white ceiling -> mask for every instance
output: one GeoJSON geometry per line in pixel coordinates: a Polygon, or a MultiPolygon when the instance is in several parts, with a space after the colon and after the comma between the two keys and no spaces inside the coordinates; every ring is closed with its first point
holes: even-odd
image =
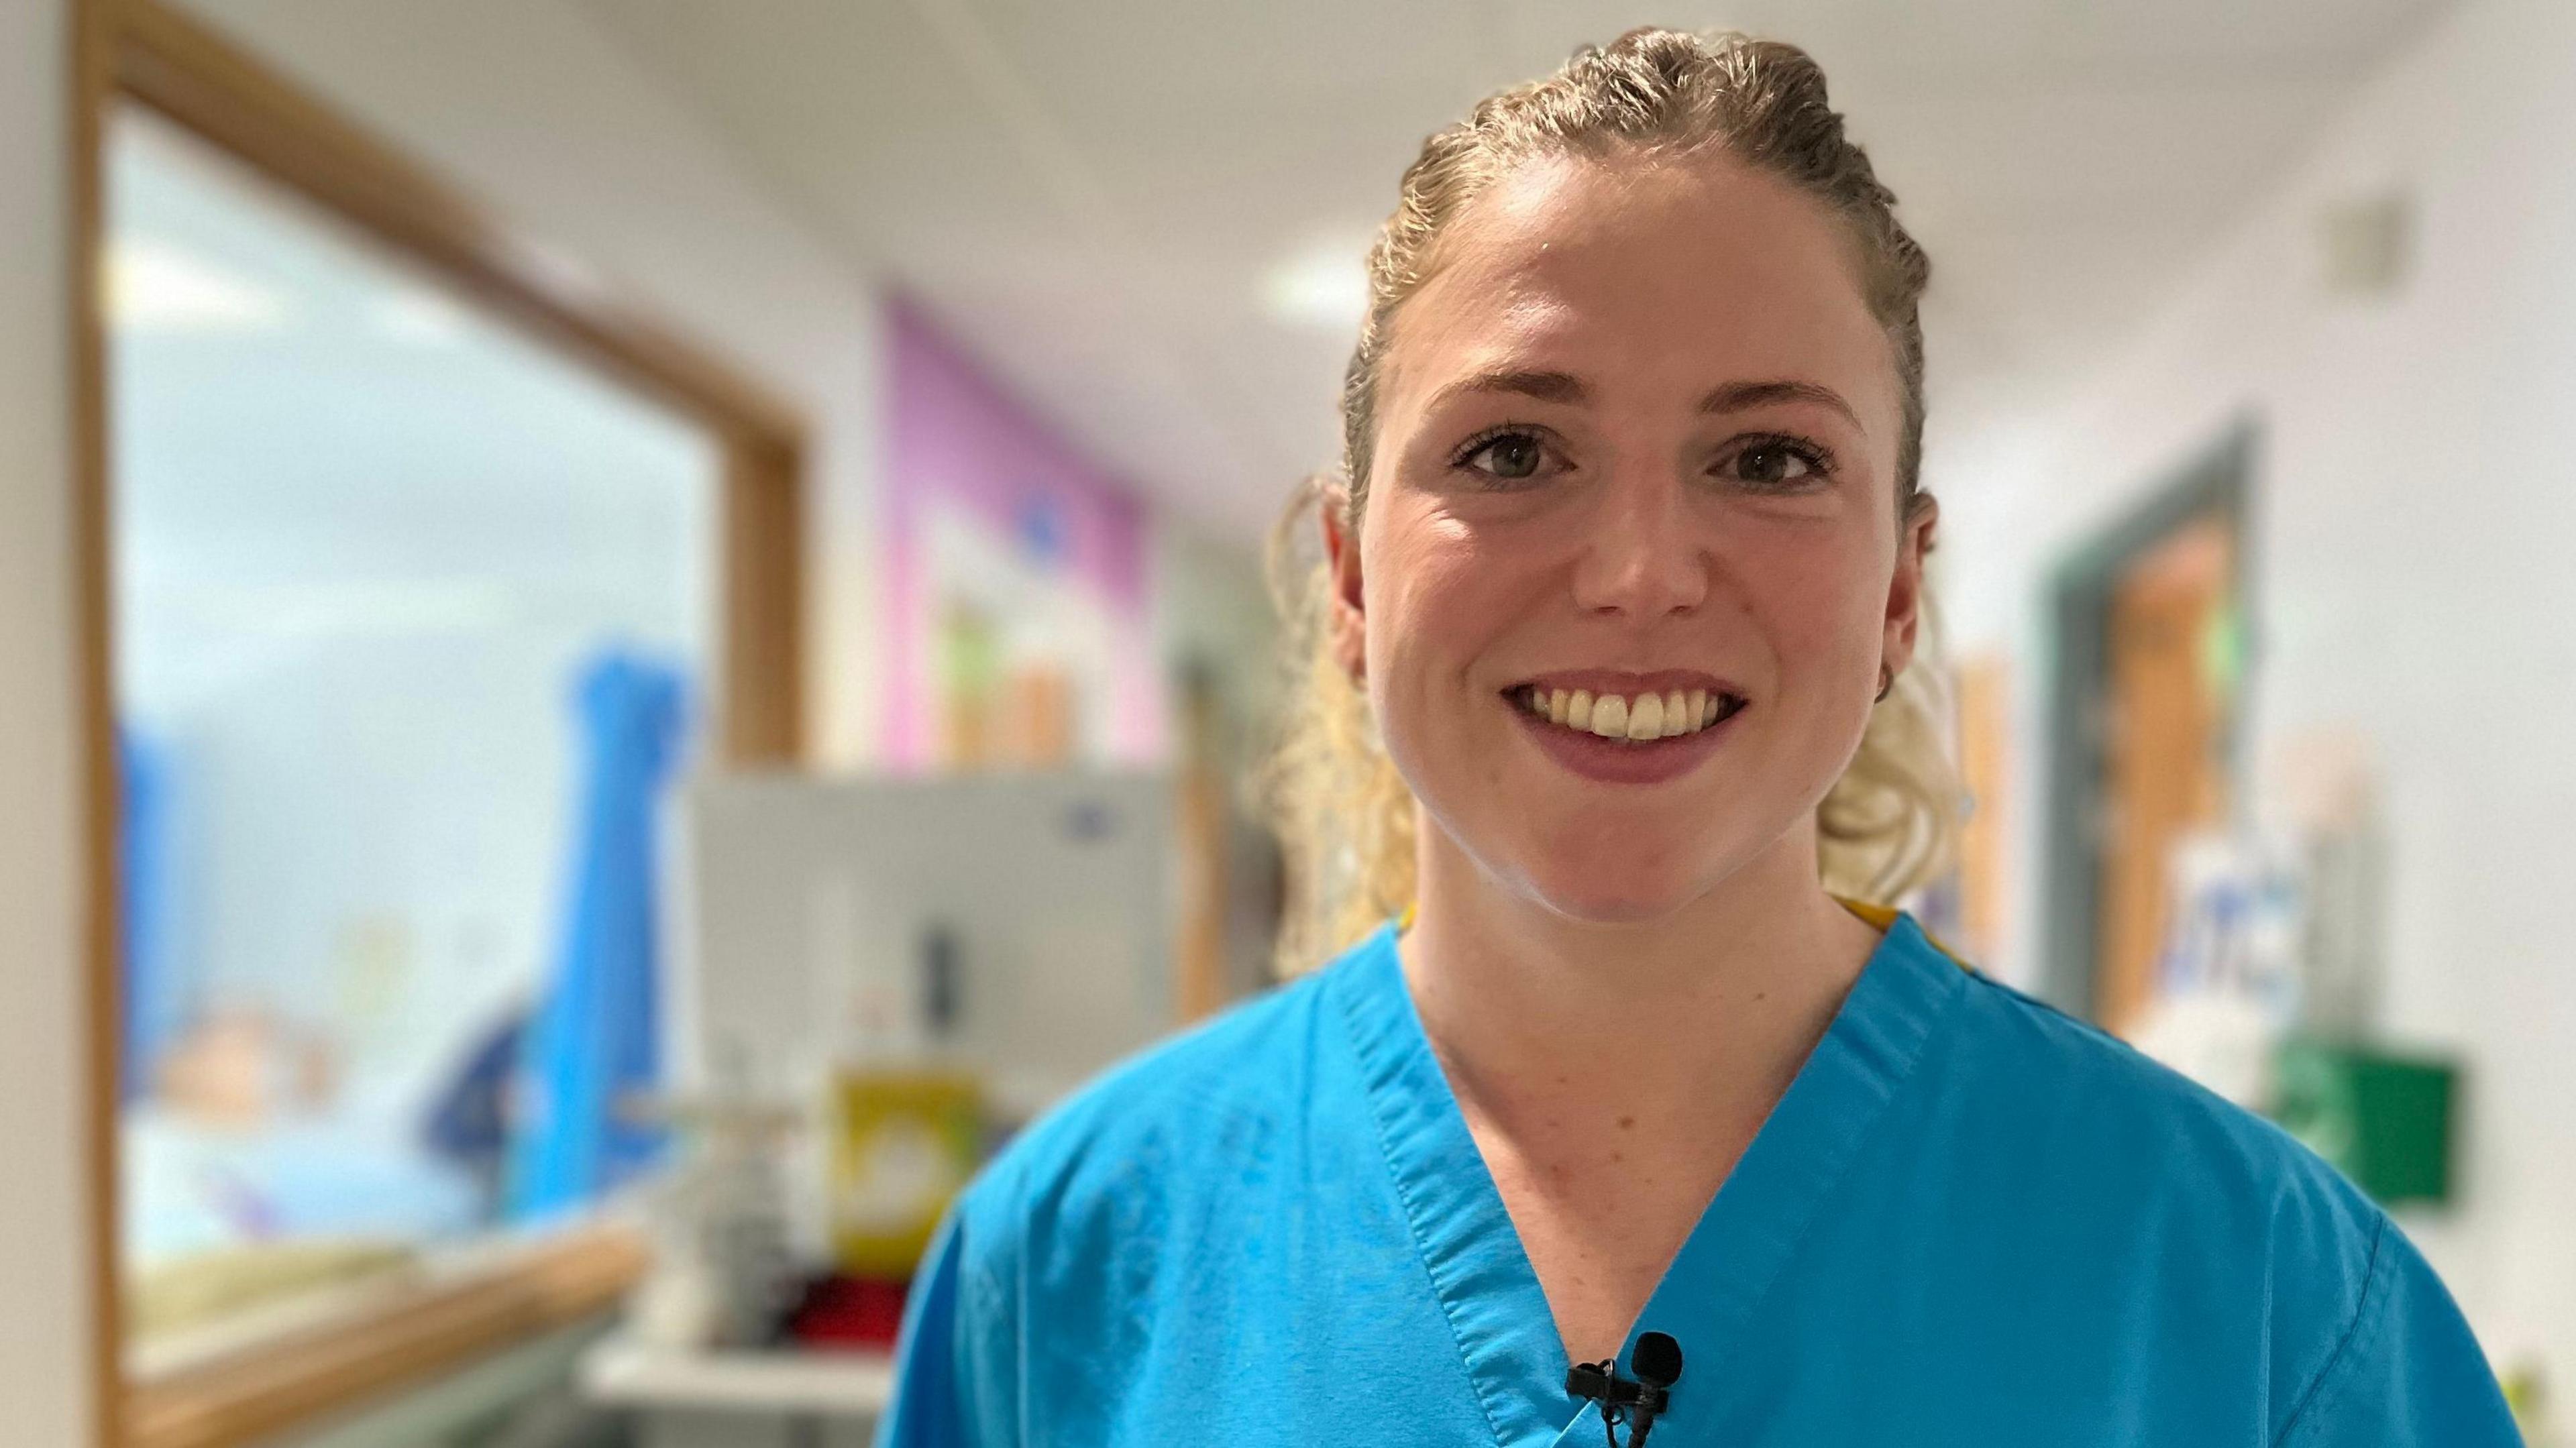
{"type": "Polygon", "coordinates": [[[1596,0],[1315,0],[1264,5],[1188,0],[796,0],[584,0],[591,13],[699,111],[804,218],[915,296],[1024,397],[1148,491],[1237,538],[1255,536],[1296,476],[1331,460],[1333,395],[1351,339],[1346,328],[1284,324],[1264,307],[1274,269],[1302,254],[1356,255],[1422,138],[1485,93],[1643,20],[1733,27],[1798,41],[1825,63],[1837,97],[1937,266],[1927,313],[1936,435],[2045,396],[2139,322],[2195,254],[2286,169],[2351,88],[2446,0],[1743,0],[1651,16],[1596,0]]]}

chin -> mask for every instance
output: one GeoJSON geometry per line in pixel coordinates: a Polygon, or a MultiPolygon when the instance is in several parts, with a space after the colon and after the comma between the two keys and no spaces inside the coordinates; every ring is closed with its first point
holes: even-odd
{"type": "Polygon", "coordinates": [[[1555,913],[1573,920],[1603,925],[1647,923],[1673,915],[1705,892],[1707,885],[1699,873],[1605,859],[1574,868],[1559,867],[1534,874],[1528,880],[1533,893],[1555,913]]]}

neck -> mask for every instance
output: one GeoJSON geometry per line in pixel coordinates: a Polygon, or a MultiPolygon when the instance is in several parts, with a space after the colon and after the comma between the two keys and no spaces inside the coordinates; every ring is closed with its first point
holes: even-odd
{"type": "Polygon", "coordinates": [[[1683,909],[1652,921],[1601,923],[1572,919],[1502,887],[1434,828],[1425,829],[1419,853],[1417,915],[1400,944],[1405,974],[1428,1036],[1466,1110],[1492,1127],[1537,1146],[1550,1134],[1580,1140],[1616,1120],[1749,1138],[1821,1037],[1878,940],[1877,933],[1825,893],[1816,876],[1813,838],[1802,828],[1683,909]]]}

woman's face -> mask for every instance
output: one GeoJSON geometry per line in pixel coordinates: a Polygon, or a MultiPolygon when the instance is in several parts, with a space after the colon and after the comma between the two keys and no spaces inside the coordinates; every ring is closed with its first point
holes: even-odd
{"type": "Polygon", "coordinates": [[[1433,277],[1398,309],[1379,379],[1375,462],[1355,547],[1328,515],[1336,646],[1346,667],[1363,673],[1389,754],[1424,806],[1426,823],[1501,885],[1581,920],[1644,921],[1678,910],[1751,863],[1792,851],[1814,878],[1813,810],[1856,751],[1884,665],[1901,670],[1911,652],[1930,509],[1900,529],[1893,488],[1903,405],[1888,340],[1865,303],[1848,234],[1821,207],[1770,176],[1707,157],[1682,162],[1567,160],[1530,164],[1477,199],[1440,240],[1433,277]]]}

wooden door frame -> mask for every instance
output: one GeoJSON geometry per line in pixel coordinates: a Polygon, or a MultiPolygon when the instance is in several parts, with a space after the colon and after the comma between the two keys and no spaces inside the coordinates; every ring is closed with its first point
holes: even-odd
{"type": "Polygon", "coordinates": [[[302,1336],[148,1386],[125,1382],[119,1251],[118,1087],[122,1042],[113,658],[109,339],[103,280],[105,149],[114,112],[129,103],[154,112],[360,228],[534,336],[715,432],[725,451],[721,524],[721,681],[714,692],[723,758],[738,765],[795,762],[802,754],[804,424],[796,409],[649,319],[531,237],[312,97],[218,33],[158,0],[71,0],[69,244],[76,612],[83,761],[87,1082],[94,1413],[101,1444],[164,1448],[244,1442],[413,1383],[506,1344],[607,1307],[643,1267],[633,1241],[593,1231],[562,1239],[475,1279],[422,1290],[353,1326],[302,1336]]]}
{"type": "MultiPolygon", "coordinates": [[[[2191,521],[2214,514],[2226,520],[2234,537],[2231,590],[2244,632],[2243,645],[2249,675],[2260,652],[2250,494],[2261,429],[2251,417],[2238,417],[2210,444],[2151,488],[2144,500],[2068,554],[2052,572],[2043,660],[2048,679],[2046,806],[2042,822],[2041,993],[2052,1003],[2087,1020],[2095,1017],[2095,978],[2101,921],[2099,815],[2103,794],[2103,745],[2095,707],[2108,688],[2110,619],[2116,588],[2127,567],[2191,521]]],[[[2221,724],[2225,757],[2241,764],[2242,720],[2232,712],[2221,724]]]]}

